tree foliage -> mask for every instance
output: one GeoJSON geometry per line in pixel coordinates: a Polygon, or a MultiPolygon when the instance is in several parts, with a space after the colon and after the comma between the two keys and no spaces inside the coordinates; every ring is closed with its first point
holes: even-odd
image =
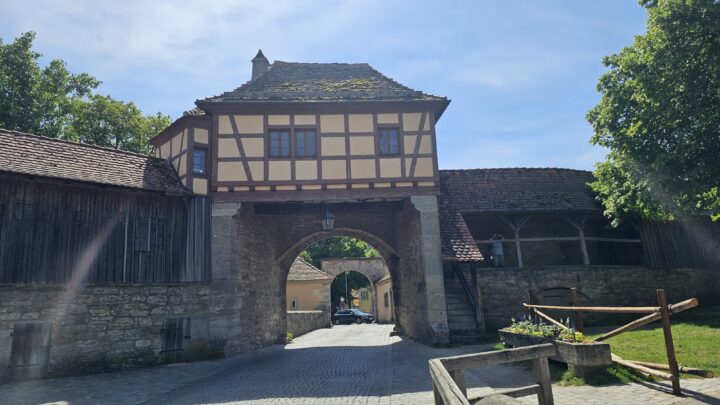
{"type": "Polygon", "coordinates": [[[316,267],[320,268],[322,259],[329,258],[341,258],[350,257],[359,258],[380,257],[379,252],[369,244],[359,239],[348,237],[331,237],[320,241],[310,246],[300,254],[302,258],[316,267]]]}
{"type": "Polygon", "coordinates": [[[669,219],[687,213],[699,213],[720,216],[720,82],[720,3],[716,0],[640,0],[648,12],[647,33],[635,37],[633,44],[622,49],[620,53],[605,57],[602,63],[610,69],[599,79],[598,90],[602,95],[600,102],[588,112],[587,118],[595,132],[590,142],[610,149],[607,160],[596,167],[597,180],[590,185],[598,194],[608,214],[616,224],[626,217],[669,219]]]}
{"type": "Polygon", "coordinates": [[[338,309],[340,305],[340,297],[344,297],[349,306],[351,304],[350,291],[370,286],[370,281],[366,276],[361,273],[353,271],[351,271],[337,276],[331,283],[331,303],[334,310],[338,309]],[[346,281],[345,277],[347,277],[347,291],[346,288],[346,281]]]}
{"type": "Polygon", "coordinates": [[[11,43],[4,44],[0,37],[0,127],[13,130],[68,140],[78,141],[137,152],[149,153],[152,149],[148,144],[149,139],[170,124],[170,118],[159,113],[145,116],[132,102],[126,103],[93,92],[101,82],[86,73],[74,74],[69,72],[63,60],[52,60],[42,69],[39,63],[40,53],[32,50],[35,32],[28,32],[21,35],[11,43]]]}

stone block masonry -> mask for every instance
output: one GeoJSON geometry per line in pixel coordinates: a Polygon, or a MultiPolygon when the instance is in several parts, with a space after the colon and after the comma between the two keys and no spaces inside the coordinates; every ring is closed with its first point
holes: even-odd
{"type": "MultiPolygon", "coordinates": [[[[582,305],[631,306],[657,306],[656,289],[665,288],[670,304],[694,297],[700,299],[700,305],[720,305],[720,269],[683,268],[679,269],[653,269],[642,266],[549,266],[547,267],[497,268],[478,269],[478,289],[481,299],[486,329],[488,333],[509,325],[510,319],[526,313],[521,304],[532,299],[539,300],[544,290],[559,288],[578,288],[582,305]]],[[[610,317],[601,314],[586,314],[586,324],[628,321],[640,317],[635,315],[610,317]]],[[[573,316],[568,311],[562,316],[573,316]]]]}
{"type": "Polygon", "coordinates": [[[317,329],[328,327],[330,324],[330,313],[326,311],[287,311],[287,331],[292,333],[296,337],[317,329]]]}
{"type": "Polygon", "coordinates": [[[14,326],[17,322],[44,321],[52,323],[49,357],[49,376],[76,374],[82,374],[159,364],[163,341],[163,328],[166,318],[189,317],[191,321],[187,359],[197,359],[215,356],[208,334],[208,308],[209,285],[202,283],[193,284],[151,284],[116,286],[82,286],[75,294],[62,287],[14,286],[0,285],[0,380],[8,377],[14,326]]]}

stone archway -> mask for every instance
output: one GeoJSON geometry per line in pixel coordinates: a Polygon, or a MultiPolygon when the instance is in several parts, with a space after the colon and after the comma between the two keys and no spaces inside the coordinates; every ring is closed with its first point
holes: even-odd
{"type": "Polygon", "coordinates": [[[283,340],[286,332],[286,281],[291,263],[300,252],[314,242],[333,236],[354,236],[373,245],[385,260],[393,280],[393,294],[395,299],[396,321],[410,337],[431,343],[446,343],[448,338],[442,270],[439,246],[439,226],[436,200],[432,195],[387,201],[334,203],[330,206],[336,217],[334,231],[324,232],[321,228],[320,219],[328,203],[303,203],[295,202],[259,203],[215,202],[213,206],[212,277],[210,296],[211,316],[208,334],[229,353],[254,349],[283,340]]]}
{"type": "MultiPolygon", "coordinates": [[[[323,259],[321,269],[335,278],[347,271],[352,271],[360,273],[368,279],[372,302],[373,311],[377,314],[377,305],[378,299],[375,285],[385,274],[386,268],[392,280],[399,261],[398,254],[393,247],[376,235],[366,231],[351,228],[343,227],[328,231],[322,231],[313,233],[302,238],[277,258],[278,265],[289,273],[292,264],[302,251],[316,243],[334,237],[352,237],[372,245],[382,256],[378,258],[351,258],[323,259]]],[[[397,322],[396,327],[401,330],[401,325],[397,322]]],[[[335,308],[335,303],[331,303],[331,309],[335,308]]]]}

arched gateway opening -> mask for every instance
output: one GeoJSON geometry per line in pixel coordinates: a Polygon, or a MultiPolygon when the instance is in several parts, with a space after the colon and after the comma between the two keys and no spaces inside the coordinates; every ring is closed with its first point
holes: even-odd
{"type": "Polygon", "coordinates": [[[392,294],[392,278],[389,268],[379,252],[370,244],[358,238],[343,236],[326,238],[310,245],[297,256],[290,267],[287,279],[286,296],[287,322],[288,333],[296,336],[317,329],[327,327],[331,322],[337,325],[348,323],[392,323],[396,317],[392,303],[387,301],[379,302],[379,288],[386,294],[392,294]]]}
{"type": "MultiPolygon", "coordinates": [[[[288,329],[287,310],[289,305],[286,288],[291,266],[301,252],[313,244],[331,237],[352,237],[366,242],[375,248],[383,260],[392,283],[391,291],[386,291],[393,304],[392,320],[399,331],[412,338],[431,343],[446,343],[448,335],[439,250],[433,243],[438,240],[437,206],[434,197],[414,197],[362,202],[272,202],[215,203],[213,210],[213,277],[210,297],[213,313],[209,327],[211,335],[217,337],[227,353],[250,350],[285,340],[288,329]],[[323,229],[322,218],[328,210],[332,212],[334,223],[332,229],[323,229]]],[[[384,293],[374,301],[384,305],[384,293]]]]}

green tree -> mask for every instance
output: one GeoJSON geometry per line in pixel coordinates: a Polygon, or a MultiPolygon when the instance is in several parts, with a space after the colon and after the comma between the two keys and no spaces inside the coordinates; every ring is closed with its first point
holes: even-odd
{"type": "Polygon", "coordinates": [[[332,258],[357,257],[361,258],[370,257],[380,257],[379,252],[369,244],[359,239],[350,237],[331,237],[315,243],[299,254],[303,259],[319,268],[321,265],[321,260],[327,258],[332,258]]]}
{"type": "Polygon", "coordinates": [[[351,298],[348,297],[350,291],[370,286],[370,281],[366,276],[361,273],[353,271],[351,271],[339,275],[331,282],[331,297],[332,309],[335,310],[339,307],[340,301],[339,302],[340,297],[345,298],[345,302],[350,303],[351,298]],[[347,277],[347,290],[348,294],[346,295],[345,277],[347,277]]]}
{"type": "Polygon", "coordinates": [[[160,114],[144,116],[134,103],[115,100],[108,96],[93,94],[86,99],[74,101],[72,111],[73,111],[72,120],[66,132],[66,138],[87,143],[135,152],[150,153],[152,148],[148,141],[171,123],[169,117],[160,114]]]}
{"type": "Polygon", "coordinates": [[[87,73],[73,74],[67,70],[65,62],[61,60],[51,60],[45,68],[40,68],[39,59],[42,55],[32,49],[35,35],[32,31],[21,35],[11,43],[5,45],[0,37],[0,127],[57,138],[84,142],[138,152],[149,153],[151,149],[147,141],[170,123],[170,117],[159,114],[144,116],[133,103],[127,103],[93,93],[101,83],[87,73]]]}
{"type": "Polygon", "coordinates": [[[628,217],[668,219],[688,213],[705,214],[720,218],[720,120],[720,3],[716,0],[643,0],[639,3],[646,7],[648,15],[647,33],[635,37],[633,44],[622,49],[620,53],[605,57],[602,63],[610,69],[599,78],[598,90],[602,95],[600,102],[588,112],[587,117],[595,132],[590,142],[610,149],[607,160],[596,167],[597,181],[590,183],[615,224],[628,217]]]}

